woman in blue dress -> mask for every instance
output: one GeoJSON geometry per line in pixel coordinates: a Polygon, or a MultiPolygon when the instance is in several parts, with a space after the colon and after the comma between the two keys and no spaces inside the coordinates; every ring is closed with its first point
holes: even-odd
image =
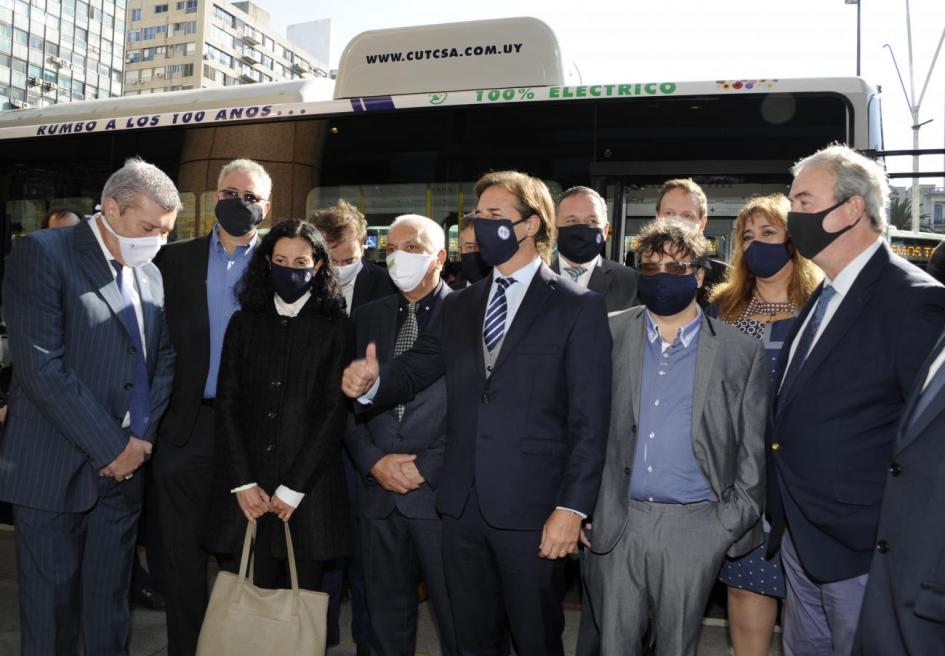
{"type": "MultiPolygon", "coordinates": [[[[733,233],[731,262],[724,281],[711,290],[711,306],[709,311],[751,336],[764,341],[769,370],[772,378],[780,349],[796,318],[818,283],[822,275],[813,263],[800,256],[789,240],[786,224],[790,203],[783,193],[752,198],[739,212],[733,233]]],[[[728,613],[730,632],[735,656],[764,656],[768,654],[777,614],[777,600],[784,597],[784,579],[779,556],[771,560],[765,560],[765,543],[745,556],[725,561],[719,578],[728,588],[728,613]]],[[[771,530],[765,521],[765,535],[771,530]]]]}

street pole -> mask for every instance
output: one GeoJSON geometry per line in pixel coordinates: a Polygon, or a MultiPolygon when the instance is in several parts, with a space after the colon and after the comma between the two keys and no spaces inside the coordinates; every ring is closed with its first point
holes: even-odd
{"type": "Polygon", "coordinates": [[[861,74],[861,0],[845,0],[845,4],[856,4],[857,8],[857,12],[856,35],[857,39],[856,46],[856,74],[858,78],[861,74]]]}
{"type": "MultiPolygon", "coordinates": [[[[915,102],[915,94],[912,38],[910,4],[910,0],[905,0],[906,10],[908,52],[909,59],[910,92],[912,115],[913,143],[913,150],[918,152],[919,144],[919,122],[918,118],[919,104],[915,102]]],[[[917,175],[912,178],[911,209],[911,229],[915,232],[919,232],[921,201],[918,173],[919,169],[919,155],[914,151],[913,158],[913,173],[917,175]]]]}

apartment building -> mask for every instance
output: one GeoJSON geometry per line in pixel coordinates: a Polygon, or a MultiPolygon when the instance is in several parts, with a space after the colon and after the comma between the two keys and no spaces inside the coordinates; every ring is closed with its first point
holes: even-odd
{"type": "Polygon", "coordinates": [[[50,105],[57,103],[122,95],[122,80],[126,19],[126,0],[0,0],[0,110],[50,105]]]}
{"type": "Polygon", "coordinates": [[[311,77],[328,77],[328,65],[270,29],[268,12],[250,2],[226,2],[222,0],[179,0],[164,2],[152,0],[129,0],[127,8],[127,34],[124,79],[124,95],[136,95],[197,88],[208,88],[311,77]]]}

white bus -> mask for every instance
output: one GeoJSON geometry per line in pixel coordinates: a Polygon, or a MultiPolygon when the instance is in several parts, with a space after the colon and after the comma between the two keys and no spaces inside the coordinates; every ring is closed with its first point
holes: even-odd
{"type": "Polygon", "coordinates": [[[389,221],[401,213],[419,212],[450,227],[475,204],[472,185],[485,170],[515,168],[543,178],[555,192],[577,184],[595,187],[608,199],[614,227],[608,253],[622,260],[630,237],[653,213],[658,186],[669,177],[692,177],[706,189],[710,202],[709,233],[724,257],[733,216],[752,194],[787,190],[790,166],[797,159],[835,140],[863,150],[883,148],[878,92],[859,78],[684,81],[634,78],[633,72],[611,84],[586,84],[567,78],[557,41],[546,25],[534,19],[511,19],[373,32],[356,37],[344,55],[333,98],[318,79],[107,99],[0,113],[0,237],[7,246],[12,235],[36,230],[46,210],[63,205],[89,214],[108,175],[128,157],[138,155],[162,167],[177,182],[185,203],[173,237],[181,239],[205,233],[212,226],[216,176],[224,162],[244,156],[263,163],[274,177],[272,218],[309,216],[314,209],[344,198],[361,208],[373,228],[369,257],[380,260],[389,221]]]}

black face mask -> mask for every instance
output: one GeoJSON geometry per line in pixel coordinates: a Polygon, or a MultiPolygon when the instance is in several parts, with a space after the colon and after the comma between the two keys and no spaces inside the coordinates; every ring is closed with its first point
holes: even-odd
{"type": "Polygon", "coordinates": [[[823,227],[823,221],[827,215],[851,199],[849,197],[832,206],[819,212],[789,212],[787,216],[787,228],[791,241],[803,257],[811,259],[821,252],[840,236],[854,227],[861,220],[862,216],[853,223],[836,232],[827,232],[823,227]]]}
{"type": "Polygon", "coordinates": [[[698,283],[695,273],[684,275],[677,275],[666,273],[659,273],[652,275],[643,275],[639,276],[638,290],[639,300],[654,314],[658,316],[672,316],[683,311],[695,298],[698,287],[698,283]]]}
{"type": "Polygon", "coordinates": [[[528,217],[513,222],[511,219],[476,219],[474,229],[479,251],[485,263],[492,266],[498,266],[510,260],[517,252],[520,244],[525,238],[517,241],[514,226],[527,221],[528,217]]]}
{"type": "Polygon", "coordinates": [[[220,199],[215,206],[215,214],[222,228],[230,235],[234,237],[242,237],[263,222],[263,207],[257,203],[248,203],[242,198],[234,198],[232,199],[220,199]]]}
{"type": "Polygon", "coordinates": [[[557,239],[558,251],[570,261],[577,264],[583,264],[589,262],[601,253],[602,246],[604,241],[603,230],[595,226],[582,224],[559,228],[557,239]]]}
{"type": "Polygon", "coordinates": [[[485,263],[480,253],[478,252],[462,253],[460,268],[465,279],[472,284],[488,276],[492,267],[485,263]]]}
{"type": "Polygon", "coordinates": [[[285,303],[292,303],[299,299],[307,291],[311,288],[314,278],[313,269],[300,269],[287,267],[270,262],[270,271],[274,291],[285,303]]]}

